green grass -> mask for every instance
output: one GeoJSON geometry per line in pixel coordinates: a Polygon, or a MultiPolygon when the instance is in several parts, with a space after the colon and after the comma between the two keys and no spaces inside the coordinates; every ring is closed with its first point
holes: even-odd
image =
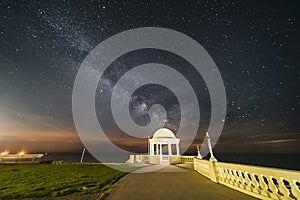
{"type": "Polygon", "coordinates": [[[91,194],[94,193],[101,193],[109,189],[113,183],[125,174],[125,172],[121,172],[113,169],[101,164],[93,165],[82,165],[78,164],[68,165],[45,165],[0,165],[0,199],[13,198],[22,198],[58,196],[91,194]],[[99,189],[95,189],[83,190],[82,187],[89,184],[99,184],[99,189]]]}

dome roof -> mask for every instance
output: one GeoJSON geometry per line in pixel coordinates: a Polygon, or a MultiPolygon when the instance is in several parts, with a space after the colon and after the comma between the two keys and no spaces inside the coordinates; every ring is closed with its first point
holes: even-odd
{"type": "Polygon", "coordinates": [[[170,130],[166,128],[161,128],[159,129],[154,133],[153,138],[176,138],[173,132],[170,130]]]}

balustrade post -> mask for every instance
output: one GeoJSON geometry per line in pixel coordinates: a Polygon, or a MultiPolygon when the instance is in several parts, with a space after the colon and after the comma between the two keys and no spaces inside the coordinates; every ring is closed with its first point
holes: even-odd
{"type": "Polygon", "coordinates": [[[259,180],[259,184],[261,189],[260,193],[261,191],[261,194],[268,197],[269,196],[268,193],[268,186],[265,182],[263,178],[263,175],[261,174],[258,176],[259,180]]]}
{"type": "MultiPolygon", "coordinates": [[[[290,183],[291,189],[293,196],[294,196],[298,199],[300,199],[300,193],[299,186],[297,185],[297,181],[295,180],[291,180],[290,183]]],[[[300,184],[299,181],[298,183],[299,185],[300,184]]]]}
{"type": "Polygon", "coordinates": [[[259,194],[259,189],[260,191],[259,187],[259,183],[256,178],[254,173],[251,174],[252,184],[254,187],[252,191],[259,194]]]}
{"type": "Polygon", "coordinates": [[[269,193],[270,191],[269,196],[270,194],[271,198],[275,199],[279,199],[278,189],[276,185],[274,183],[272,179],[275,177],[269,176],[267,177],[266,177],[268,181],[269,191],[270,189],[269,193]]]}
{"type": "Polygon", "coordinates": [[[279,191],[284,197],[288,198],[290,193],[289,192],[289,191],[285,185],[282,178],[280,178],[276,181],[278,182],[278,187],[279,191]]]}
{"type": "Polygon", "coordinates": [[[215,182],[216,183],[220,182],[219,181],[218,175],[217,172],[217,168],[215,162],[210,162],[208,163],[209,167],[210,177],[211,181],[215,182]]]}
{"type": "Polygon", "coordinates": [[[253,190],[252,189],[252,183],[250,179],[251,175],[247,172],[244,172],[245,178],[245,182],[246,184],[245,189],[249,191],[253,190]]]}
{"type": "Polygon", "coordinates": [[[239,177],[236,170],[233,170],[232,173],[233,173],[234,183],[235,186],[238,187],[240,186],[239,179],[239,177]]]}
{"type": "Polygon", "coordinates": [[[244,177],[245,176],[245,172],[244,174],[243,172],[239,170],[238,172],[239,178],[240,183],[239,183],[241,188],[246,189],[246,181],[244,177]]]}
{"type": "Polygon", "coordinates": [[[226,170],[220,167],[218,169],[219,181],[227,182],[225,181],[226,179],[226,175],[224,171],[226,170]]]}
{"type": "Polygon", "coordinates": [[[232,169],[228,169],[228,173],[229,181],[231,185],[234,185],[235,183],[233,172],[233,170],[232,169]]]}

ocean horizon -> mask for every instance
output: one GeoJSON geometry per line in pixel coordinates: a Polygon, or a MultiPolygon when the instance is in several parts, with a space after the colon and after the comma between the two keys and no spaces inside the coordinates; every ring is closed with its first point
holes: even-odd
{"type": "MultiPolygon", "coordinates": [[[[260,166],[267,167],[287,169],[300,171],[300,154],[281,154],[259,153],[215,153],[215,156],[219,162],[225,162],[241,164],[260,166]]],[[[81,156],[81,152],[59,152],[57,153],[48,153],[42,160],[57,160],[55,161],[61,160],[67,163],[71,163],[80,162],[81,156]]],[[[84,157],[83,162],[94,163],[102,163],[87,151],[84,157]]],[[[113,158],[108,162],[125,162],[130,157],[124,157],[113,154],[113,158]]],[[[204,159],[208,159],[209,155],[204,157],[204,159]]]]}

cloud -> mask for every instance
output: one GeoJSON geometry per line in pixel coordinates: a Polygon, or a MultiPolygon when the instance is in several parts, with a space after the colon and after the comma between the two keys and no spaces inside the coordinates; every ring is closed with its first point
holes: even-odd
{"type": "Polygon", "coordinates": [[[295,142],[299,142],[300,144],[300,139],[273,139],[275,140],[261,141],[256,141],[253,143],[262,144],[269,144],[284,143],[295,142]]]}
{"type": "Polygon", "coordinates": [[[5,107],[5,108],[0,106],[0,118],[1,122],[0,127],[0,147],[5,148],[14,149],[18,149],[25,145],[28,149],[28,151],[35,149],[41,148],[42,149],[55,150],[59,147],[54,143],[60,144],[60,146],[64,146],[63,150],[65,150],[74,145],[80,143],[78,136],[72,131],[68,127],[58,126],[59,122],[52,117],[48,116],[43,116],[23,111],[19,112],[13,109],[5,107]]]}

